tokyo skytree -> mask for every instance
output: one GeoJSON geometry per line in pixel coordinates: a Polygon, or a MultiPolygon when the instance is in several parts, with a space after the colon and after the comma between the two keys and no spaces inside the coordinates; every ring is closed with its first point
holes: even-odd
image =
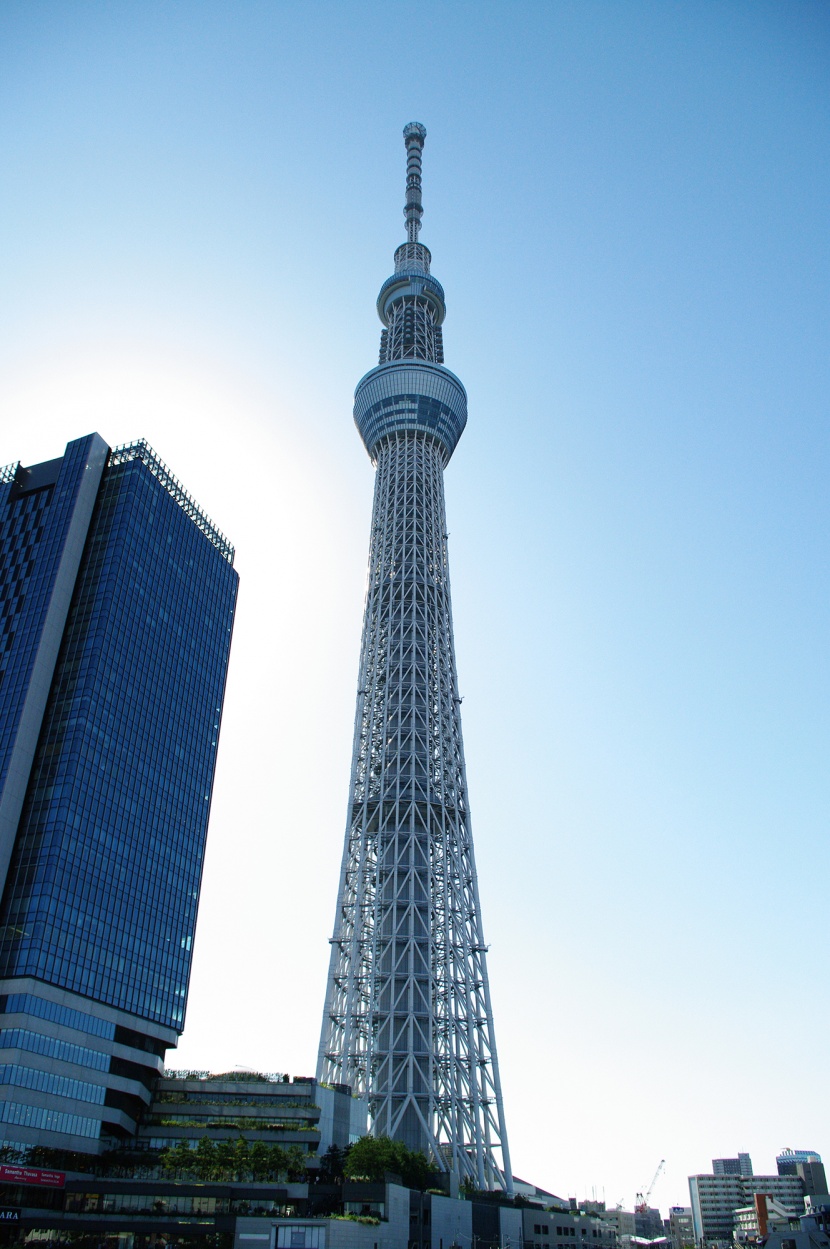
{"type": "Polygon", "coordinates": [[[418,241],[422,217],[421,172],[425,127],[411,122],[403,131],[407,155],[405,216],[408,239],[394,253],[395,272],[381,287],[376,306],[382,325],[379,364],[357,384],[353,417],[376,472],[348,812],[317,1072],[319,1081],[346,1084],[368,1099],[372,1134],[399,1140],[478,1189],[513,1189],[494,1032],[468,802],[451,611],[443,473],[467,422],[466,391],[443,363],[444,291],[430,272],[431,251],[418,241]]]}

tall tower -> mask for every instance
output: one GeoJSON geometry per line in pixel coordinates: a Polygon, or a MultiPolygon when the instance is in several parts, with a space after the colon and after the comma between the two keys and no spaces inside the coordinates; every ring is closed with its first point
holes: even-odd
{"type": "Polygon", "coordinates": [[[70,443],[62,457],[26,468],[16,463],[0,470],[0,1092],[0,1135],[5,1143],[95,1153],[132,1134],[166,1054],[183,1029],[194,933],[238,578],[231,545],[143,440],[112,450],[96,433],[70,443]]]}
{"type": "Polygon", "coordinates": [[[407,240],[395,252],[395,273],[382,285],[376,306],[382,325],[379,365],[358,382],[354,418],[376,473],[348,814],[318,1064],[318,1080],[346,1084],[369,1099],[373,1134],[390,1136],[432,1156],[438,1165],[481,1188],[512,1188],[468,804],[451,612],[443,474],[467,421],[466,391],[443,364],[444,291],[430,272],[431,252],[418,241],[422,215],[421,164],[426,128],[411,122],[403,131],[407,154],[406,205],[407,240]]]}

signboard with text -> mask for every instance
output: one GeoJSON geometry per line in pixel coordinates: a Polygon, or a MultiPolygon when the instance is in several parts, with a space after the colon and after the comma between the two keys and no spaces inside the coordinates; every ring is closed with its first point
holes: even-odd
{"type": "Polygon", "coordinates": [[[0,1183],[9,1183],[28,1184],[54,1188],[63,1188],[65,1184],[65,1173],[61,1172],[20,1166],[0,1165],[0,1183]]]}

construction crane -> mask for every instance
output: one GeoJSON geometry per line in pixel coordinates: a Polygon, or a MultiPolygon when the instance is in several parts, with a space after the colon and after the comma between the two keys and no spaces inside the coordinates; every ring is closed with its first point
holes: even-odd
{"type": "Polygon", "coordinates": [[[654,1188],[665,1166],[665,1159],[662,1159],[657,1168],[645,1194],[638,1192],[636,1196],[635,1213],[645,1213],[648,1208],[648,1203],[654,1188]]]}

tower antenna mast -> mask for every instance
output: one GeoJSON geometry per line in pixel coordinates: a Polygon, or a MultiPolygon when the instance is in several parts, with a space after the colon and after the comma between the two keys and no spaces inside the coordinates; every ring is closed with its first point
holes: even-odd
{"type": "Polygon", "coordinates": [[[408,242],[417,244],[423,215],[422,196],[422,155],[426,134],[426,128],[420,123],[412,122],[405,127],[403,132],[407,153],[406,186],[406,201],[404,211],[406,221],[408,242]]]}

